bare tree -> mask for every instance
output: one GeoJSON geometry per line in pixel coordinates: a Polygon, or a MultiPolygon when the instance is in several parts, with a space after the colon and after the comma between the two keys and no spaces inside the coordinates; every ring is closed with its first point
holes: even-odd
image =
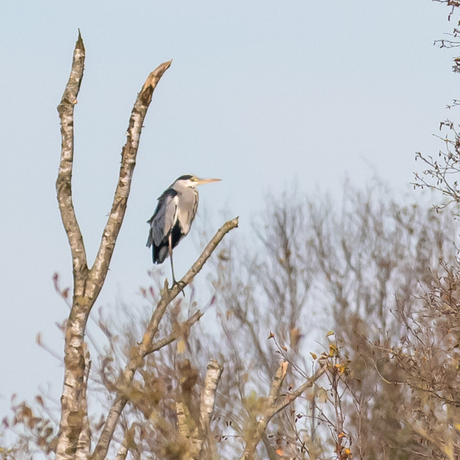
{"type": "Polygon", "coordinates": [[[65,372],[63,392],[61,400],[62,408],[59,435],[56,451],[56,458],[68,459],[75,458],[87,458],[90,453],[90,438],[86,392],[90,361],[84,341],[86,325],[88,317],[104,283],[117,238],[125,213],[143,122],[155,88],[162,75],[170,65],[169,61],[151,73],[138,96],[131,115],[127,135],[127,141],[123,150],[118,184],[109,218],[103,233],[102,241],[93,266],[89,269],[82,235],[74,212],[71,183],[74,151],[74,107],[76,103],[84,72],[85,50],[80,34],[75,47],[71,73],[65,91],[58,109],[61,120],[62,150],[58,177],[56,185],[61,216],[68,238],[72,254],[73,268],[73,298],[71,312],[66,325],[65,346],[65,372]]]}
{"type": "MultiPolygon", "coordinates": [[[[223,366],[213,359],[208,360],[207,371],[203,379],[198,378],[200,373],[189,359],[181,357],[192,328],[203,315],[198,309],[181,322],[178,318],[180,301],[177,297],[193,280],[227,232],[238,226],[238,219],[233,219],[222,226],[208,244],[199,258],[181,280],[170,288],[166,281],[158,297],[152,296],[154,303],[153,313],[147,323],[140,342],[135,342],[127,349],[124,370],[112,365],[116,351],[113,334],[100,319],[99,326],[109,339],[110,352],[101,354],[95,373],[91,371],[92,363],[86,339],[88,318],[104,283],[126,208],[143,122],[152,98],[153,92],[171,62],[164,63],[150,74],[137,97],[130,118],[114,200],[94,264],[89,268],[81,232],[74,212],[71,183],[73,159],[74,109],[83,77],[85,49],[80,35],[75,48],[71,73],[62,99],[58,108],[61,120],[62,146],[60,167],[56,186],[60,211],[72,253],[74,282],[72,298],[55,282],[57,290],[69,304],[70,314],[63,327],[65,337],[64,386],[61,402],[59,429],[57,437],[50,441],[49,420],[37,417],[27,405],[14,405],[16,416],[14,424],[23,423],[37,443],[42,442],[48,452],[55,451],[57,459],[104,459],[109,453],[113,439],[118,440],[117,459],[142,455],[152,439],[162,438],[162,442],[151,445],[151,454],[156,458],[214,458],[216,453],[211,424],[218,388],[223,366]],[[107,411],[97,423],[91,418],[88,406],[88,390],[94,383],[104,387],[107,392],[107,411]],[[160,324],[165,317],[167,321],[163,338],[156,339],[160,324]],[[174,354],[170,345],[175,342],[178,348],[174,354]],[[158,372],[163,366],[167,379],[158,372]],[[147,422],[140,422],[139,414],[147,418],[147,422]],[[145,435],[153,430],[153,437],[145,435]],[[159,357],[150,359],[154,352],[159,357]],[[198,395],[197,384],[201,389],[198,395]]],[[[257,425],[247,429],[243,458],[253,458],[256,448],[273,416],[289,405],[317,380],[326,370],[325,362],[311,378],[306,377],[297,389],[284,394],[279,394],[288,367],[285,362],[275,375],[267,402],[253,421],[258,420],[257,425]]]]}
{"type": "MultiPolygon", "coordinates": [[[[270,393],[275,355],[290,363],[285,378],[288,387],[297,388],[313,363],[329,362],[323,379],[315,384],[286,410],[274,417],[264,433],[258,455],[275,459],[277,451],[296,458],[327,458],[334,454],[341,459],[355,455],[359,458],[380,457],[384,443],[388,458],[403,458],[407,449],[415,449],[413,438],[417,434],[401,413],[407,413],[409,387],[394,382],[402,382],[400,372],[389,349],[396,350],[408,336],[406,318],[421,315],[425,304],[424,295],[431,289],[434,278],[446,273],[439,260],[454,262],[457,226],[450,212],[440,213],[423,205],[391,198],[391,193],[379,181],[374,181],[363,191],[346,184],[341,207],[328,198],[302,199],[296,191],[271,201],[254,227],[259,237],[259,246],[252,250],[226,244],[216,263],[214,286],[218,289],[218,309],[223,335],[215,346],[229,359],[230,375],[222,384],[216,413],[231,423],[225,430],[229,444],[232,436],[244,438],[253,422],[263,412],[264,402],[259,395],[270,393]],[[317,350],[311,338],[321,340],[322,349],[317,350]],[[406,424],[406,433],[397,428],[401,422],[406,424]]],[[[239,446],[234,442],[235,456],[239,446]]]]}
{"type": "MultiPolygon", "coordinates": [[[[35,447],[59,459],[149,458],[154,459],[278,458],[313,459],[417,459],[421,458],[452,459],[460,457],[459,313],[456,206],[460,196],[456,176],[460,169],[460,142],[454,122],[442,122],[452,135],[443,138],[447,149],[436,159],[418,154],[428,168],[416,178],[418,186],[438,189],[449,200],[433,209],[412,202],[393,199],[382,183],[374,182],[362,191],[346,185],[341,208],[328,199],[305,200],[296,192],[269,201],[263,217],[253,225],[257,239],[249,250],[223,237],[239,223],[235,218],[220,228],[182,280],[171,288],[153,275],[154,287],[142,290],[147,305],[143,317],[114,321],[110,314],[93,319],[107,339],[105,348],[87,332],[87,323],[106,276],[126,208],[143,122],[155,89],[171,62],[164,63],[150,74],[137,97],[130,118],[114,200],[95,261],[90,268],[72,202],[73,111],[83,77],[85,50],[79,35],[69,80],[58,110],[61,118],[62,148],[57,187],[59,206],[72,253],[74,283],[72,296],[55,281],[56,289],[71,308],[69,318],[62,326],[65,339],[64,386],[57,419],[45,398],[37,396],[35,407],[12,398],[13,419],[3,419],[4,427],[23,427],[13,448],[0,450],[1,459],[26,457],[35,447]],[[212,289],[208,303],[196,298],[192,281],[220,243],[219,253],[213,258],[212,289]],[[215,311],[217,322],[209,318],[204,326],[199,320],[211,309],[215,311]],[[179,293],[190,285],[190,295],[182,299],[179,293]],[[99,410],[91,409],[93,397],[99,410]]],[[[451,7],[451,16],[457,12],[458,3],[436,0],[451,7]]]]}
{"type": "MultiPolygon", "coordinates": [[[[85,339],[86,326],[90,312],[103,286],[120,228],[125,214],[143,123],[155,89],[161,77],[169,67],[171,62],[162,64],[150,74],[138,95],[132,111],[127,132],[127,141],[122,150],[122,158],[119,176],[111,211],[103,234],[101,244],[92,268],[88,264],[82,235],[74,212],[71,183],[74,149],[74,109],[83,77],[85,50],[80,34],[75,48],[71,74],[58,109],[61,120],[62,148],[60,167],[56,186],[62,219],[68,238],[72,254],[74,278],[71,311],[65,327],[65,372],[63,392],[61,400],[61,416],[56,451],[56,459],[88,459],[91,454],[91,434],[88,416],[87,388],[91,362],[85,339]]],[[[210,242],[201,256],[177,286],[170,288],[165,284],[164,291],[141,342],[132,356],[120,378],[119,388],[92,456],[95,460],[105,458],[118,419],[128,399],[123,388],[130,385],[137,369],[141,366],[146,355],[177,339],[179,329],[160,343],[154,343],[154,338],[167,306],[197,274],[225,234],[237,225],[237,218],[224,225],[210,242]]],[[[198,312],[181,329],[188,328],[202,316],[198,312]]]]}

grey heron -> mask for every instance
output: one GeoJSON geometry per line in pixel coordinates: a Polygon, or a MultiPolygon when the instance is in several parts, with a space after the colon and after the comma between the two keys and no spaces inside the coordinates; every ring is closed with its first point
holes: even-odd
{"type": "Polygon", "coordinates": [[[199,196],[196,186],[203,184],[220,181],[222,179],[201,179],[193,175],[183,175],[178,178],[170,187],[166,189],[158,199],[158,204],[152,217],[146,222],[150,224],[149,233],[147,243],[147,247],[152,247],[152,253],[153,263],[160,264],[170,255],[173,283],[176,284],[173,265],[172,250],[189,232],[197,211],[199,196]]]}

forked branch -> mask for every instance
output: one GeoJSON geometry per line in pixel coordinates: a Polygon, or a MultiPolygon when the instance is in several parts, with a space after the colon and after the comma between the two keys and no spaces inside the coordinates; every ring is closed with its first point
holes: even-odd
{"type": "Polygon", "coordinates": [[[71,73],[58,109],[61,122],[61,132],[62,140],[60,166],[56,184],[57,194],[61,216],[71,249],[74,281],[71,312],[66,325],[65,342],[65,371],[63,391],[61,401],[61,419],[55,459],[64,460],[87,458],[91,441],[89,434],[85,380],[88,370],[89,356],[85,356],[84,338],[88,317],[104,283],[117,238],[125,213],[143,123],[155,88],[162,75],[170,67],[170,62],[164,63],[149,75],[136,100],[130,119],[127,134],[127,141],[122,151],[122,158],[118,182],[109,218],[103,234],[102,241],[93,267],[89,270],[83,239],[74,210],[71,185],[74,150],[74,109],[83,77],[85,57],[85,49],[80,33],[74,51],[71,73]]]}

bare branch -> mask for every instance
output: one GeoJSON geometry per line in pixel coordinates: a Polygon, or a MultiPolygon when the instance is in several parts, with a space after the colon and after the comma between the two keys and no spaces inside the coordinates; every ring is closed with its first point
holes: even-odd
{"type": "MultiPolygon", "coordinates": [[[[293,392],[286,395],[284,397],[278,404],[273,406],[271,410],[268,414],[270,419],[275,415],[294,401],[298,397],[314,384],[325,372],[328,366],[324,365],[317,370],[313,376],[309,378],[306,382],[293,392]]],[[[266,424],[270,421],[269,419],[266,424]]]]}
{"type": "MultiPolygon", "coordinates": [[[[196,444],[198,448],[199,455],[201,458],[201,453],[203,449],[203,443],[206,438],[208,438],[208,449],[212,447],[209,441],[210,427],[211,418],[214,410],[215,398],[218,384],[224,368],[215,360],[211,360],[207,367],[207,372],[204,386],[201,397],[200,416],[200,422],[202,430],[202,433],[199,440],[196,440],[196,444]]],[[[211,458],[215,458],[214,454],[211,458]]]]}
{"type": "Polygon", "coordinates": [[[169,290],[165,281],[165,288],[161,298],[153,314],[149,324],[141,342],[138,346],[120,378],[120,387],[107,417],[107,419],[92,457],[92,460],[101,460],[105,458],[115,429],[120,415],[128,400],[124,393],[123,388],[129,387],[133,380],[136,370],[143,365],[145,356],[154,351],[153,339],[158,331],[159,326],[167,307],[194,278],[201,270],[204,265],[225,235],[227,233],[238,226],[238,218],[235,218],[222,226],[208,244],[198,259],[180,281],[169,290]]]}
{"type": "MultiPolygon", "coordinates": [[[[74,51],[71,73],[58,109],[61,121],[62,148],[60,165],[56,187],[61,216],[68,238],[72,253],[74,284],[74,301],[83,295],[88,270],[83,238],[74,211],[71,190],[71,184],[74,144],[73,117],[75,104],[83,76],[85,55],[85,49],[80,33],[74,51]]],[[[56,459],[71,459],[78,446],[81,431],[85,429],[86,403],[85,381],[84,332],[87,315],[84,308],[78,308],[74,305],[67,323],[65,340],[65,369],[64,386],[61,401],[62,406],[59,437],[56,450],[56,459]]]]}
{"type": "Polygon", "coordinates": [[[116,460],[125,460],[127,456],[129,450],[126,443],[126,437],[123,441],[121,446],[120,447],[116,457],[116,460]]]}
{"type": "Polygon", "coordinates": [[[58,108],[59,115],[61,120],[61,134],[62,138],[61,155],[58,177],[56,182],[57,196],[62,220],[69,242],[72,254],[74,281],[74,291],[80,296],[83,291],[83,284],[77,281],[80,275],[86,275],[87,271],[87,262],[85,249],[82,235],[75,214],[72,197],[71,182],[73,165],[74,145],[74,107],[76,103],[84,72],[85,49],[81,35],[79,33],[74,52],[71,72],[65,90],[58,108]]]}
{"type": "Polygon", "coordinates": [[[84,414],[81,432],[80,431],[77,449],[75,457],[76,460],[87,460],[90,454],[91,442],[91,437],[90,424],[88,415],[87,394],[87,390],[89,375],[91,367],[90,354],[86,347],[85,360],[85,371],[83,391],[81,404],[82,410],[84,414]]]}
{"type": "Polygon", "coordinates": [[[270,391],[267,401],[267,406],[270,407],[274,406],[275,402],[278,397],[287,371],[288,365],[288,361],[283,361],[280,365],[275,375],[270,391]]]}
{"type": "Polygon", "coordinates": [[[258,444],[262,438],[269,423],[273,416],[292,403],[298,397],[309,388],[323,375],[328,366],[324,365],[316,371],[314,375],[292,393],[286,394],[280,402],[276,403],[283,381],[287,368],[287,363],[283,362],[278,369],[271,387],[265,408],[258,419],[257,424],[253,433],[247,443],[244,451],[241,460],[250,460],[254,458],[254,454],[258,444]]]}
{"type": "MultiPolygon", "coordinates": [[[[204,442],[208,437],[208,449],[211,451],[213,447],[209,437],[210,429],[210,422],[214,409],[214,405],[217,388],[223,369],[215,360],[211,359],[208,365],[203,389],[201,394],[200,409],[200,418],[198,427],[193,420],[189,405],[190,401],[190,395],[181,394],[183,395],[176,403],[176,410],[178,422],[178,431],[181,436],[188,439],[190,443],[190,448],[189,455],[191,459],[196,460],[203,458],[204,442]]],[[[216,458],[215,452],[207,457],[211,458],[216,458]]]]}
{"type": "Polygon", "coordinates": [[[149,349],[147,354],[157,351],[178,339],[180,337],[194,325],[203,315],[202,311],[198,311],[188,319],[188,320],[174,328],[173,332],[169,336],[159,340],[152,344],[151,348],[149,349]]]}
{"type": "Polygon", "coordinates": [[[143,352],[147,353],[154,336],[157,333],[159,324],[164,314],[169,303],[176,298],[201,270],[204,265],[222,239],[229,231],[238,226],[238,217],[225,223],[218,231],[208,244],[198,259],[180,281],[170,289],[167,289],[167,281],[165,284],[165,293],[163,294],[151,319],[149,325],[141,343],[140,348],[143,352]]]}
{"type": "Polygon", "coordinates": [[[109,219],[104,232],[100,248],[93,267],[88,271],[87,260],[83,239],[74,211],[71,188],[74,147],[74,108],[83,77],[85,50],[82,38],[79,34],[74,53],[71,73],[58,109],[61,121],[62,148],[60,166],[56,186],[61,216],[71,249],[73,265],[74,287],[72,306],[65,333],[65,367],[64,384],[61,402],[61,417],[59,435],[56,451],[56,460],[69,460],[76,457],[88,458],[91,440],[87,421],[86,383],[85,379],[88,369],[85,356],[85,345],[84,340],[87,320],[91,310],[103,285],[116,241],[125,213],[143,122],[155,88],[160,78],[170,65],[170,62],[164,63],[151,73],[138,96],[132,112],[128,129],[127,142],[122,152],[122,159],[119,179],[109,219]]]}
{"type": "Polygon", "coordinates": [[[100,247],[93,266],[89,274],[90,286],[87,295],[91,298],[96,298],[100,291],[105,279],[118,235],[125,215],[130,188],[143,124],[149,106],[151,102],[154,90],[164,73],[170,67],[172,60],[158,66],[148,77],[136,99],[131,115],[127,132],[127,140],[122,150],[122,157],[118,182],[110,214],[104,230],[100,247]]]}
{"type": "Polygon", "coordinates": [[[189,438],[190,432],[187,421],[188,417],[191,415],[189,414],[185,404],[181,399],[176,402],[176,408],[178,427],[178,431],[181,436],[185,438],[189,438]]]}
{"type": "Polygon", "coordinates": [[[126,433],[122,443],[118,451],[116,458],[116,460],[125,460],[130,449],[130,446],[133,445],[133,440],[135,432],[136,425],[134,424],[133,424],[126,433]]]}

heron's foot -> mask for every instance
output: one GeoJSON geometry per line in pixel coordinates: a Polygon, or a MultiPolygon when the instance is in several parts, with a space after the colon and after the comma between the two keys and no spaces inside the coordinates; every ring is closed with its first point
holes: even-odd
{"type": "Polygon", "coordinates": [[[185,297],[185,293],[184,289],[185,287],[184,283],[176,281],[174,277],[173,279],[173,283],[171,287],[172,290],[176,284],[180,289],[184,297],[185,297]]]}

